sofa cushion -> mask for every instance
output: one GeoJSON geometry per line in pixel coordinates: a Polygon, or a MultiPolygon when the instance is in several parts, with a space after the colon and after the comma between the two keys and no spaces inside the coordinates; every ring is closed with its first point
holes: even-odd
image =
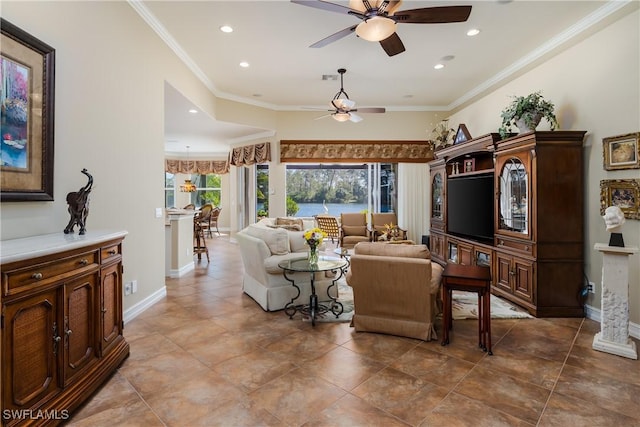
{"type": "Polygon", "coordinates": [[[344,235],[348,235],[365,236],[367,235],[367,230],[366,226],[349,226],[343,225],[342,228],[344,235]]]}
{"type": "Polygon", "coordinates": [[[299,253],[289,253],[284,255],[276,255],[269,257],[264,260],[264,267],[266,272],[270,274],[277,274],[282,275],[284,270],[277,265],[281,262],[286,261],[292,259],[305,259],[307,255],[299,253]]]}
{"type": "Polygon", "coordinates": [[[362,255],[372,255],[398,257],[419,258],[430,259],[430,253],[425,244],[424,245],[387,244],[378,242],[361,242],[356,245],[354,249],[354,253],[362,255]]]}
{"type": "Polygon", "coordinates": [[[264,241],[268,247],[272,255],[283,255],[290,252],[289,237],[287,230],[283,229],[273,229],[252,224],[246,230],[247,234],[260,239],[264,241]]]}

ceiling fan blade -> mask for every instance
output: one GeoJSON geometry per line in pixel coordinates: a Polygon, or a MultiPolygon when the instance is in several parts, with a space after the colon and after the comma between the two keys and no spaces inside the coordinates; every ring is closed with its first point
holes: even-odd
{"type": "Polygon", "coordinates": [[[385,113],[386,109],[383,107],[371,107],[367,108],[360,108],[352,110],[350,111],[352,112],[356,111],[360,113],[385,113]]]}
{"type": "Polygon", "coordinates": [[[467,20],[471,12],[472,6],[444,6],[440,7],[434,7],[417,9],[400,11],[393,15],[393,19],[399,23],[440,23],[463,22],[467,20]]]}
{"type": "Polygon", "coordinates": [[[348,7],[337,4],[332,3],[321,0],[291,0],[292,3],[315,8],[323,10],[345,14],[349,14],[349,12],[353,10],[348,7]]]}
{"type": "Polygon", "coordinates": [[[388,55],[388,56],[392,56],[396,55],[405,51],[405,48],[401,40],[395,31],[393,34],[386,39],[379,42],[382,47],[388,55]]]}
{"type": "Polygon", "coordinates": [[[390,2],[389,0],[389,4],[387,7],[387,11],[389,16],[392,16],[397,10],[401,4],[402,2],[402,0],[391,0],[390,2]]]}
{"type": "Polygon", "coordinates": [[[318,48],[323,47],[338,40],[347,36],[355,32],[357,25],[353,25],[353,26],[346,28],[331,35],[309,46],[312,48],[318,48]]]}
{"type": "Polygon", "coordinates": [[[355,123],[359,122],[363,120],[360,116],[352,112],[349,112],[350,116],[349,120],[355,123]]]}
{"type": "Polygon", "coordinates": [[[325,114],[327,115],[320,116],[314,119],[315,120],[317,120],[325,118],[332,116],[332,114],[325,114]]]}

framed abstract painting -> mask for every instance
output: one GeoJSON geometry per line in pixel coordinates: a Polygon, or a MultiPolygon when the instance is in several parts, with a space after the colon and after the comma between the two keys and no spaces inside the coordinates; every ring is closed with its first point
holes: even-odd
{"type": "Polygon", "coordinates": [[[0,25],[1,34],[0,49],[0,196],[1,202],[16,201],[53,201],[54,135],[54,95],[55,73],[55,50],[51,47],[2,18],[0,25]]]}

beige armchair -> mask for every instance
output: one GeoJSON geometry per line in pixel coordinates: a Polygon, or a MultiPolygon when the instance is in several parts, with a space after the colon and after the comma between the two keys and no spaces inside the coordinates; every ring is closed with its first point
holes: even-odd
{"type": "Polygon", "coordinates": [[[439,309],[440,282],[443,268],[439,265],[431,262],[429,251],[425,245],[412,245],[365,242],[355,246],[346,280],[353,289],[355,310],[352,324],[357,332],[375,332],[420,339],[427,341],[437,338],[434,325],[436,315],[439,309]]]}
{"type": "Polygon", "coordinates": [[[364,213],[341,213],[340,234],[339,243],[340,247],[353,248],[357,243],[370,241],[370,231],[367,223],[366,214],[364,213]]]}
{"type": "Polygon", "coordinates": [[[371,213],[372,223],[372,241],[385,240],[406,240],[407,236],[407,232],[399,227],[397,220],[397,214],[392,212],[385,213],[371,213]],[[396,236],[386,236],[382,239],[379,238],[386,233],[387,224],[398,226],[396,232],[396,236]]]}

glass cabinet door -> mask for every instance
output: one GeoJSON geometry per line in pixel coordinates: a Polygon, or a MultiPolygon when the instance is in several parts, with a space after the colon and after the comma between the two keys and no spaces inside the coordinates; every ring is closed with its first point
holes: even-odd
{"type": "Polygon", "coordinates": [[[443,193],[443,179],[441,173],[437,173],[433,176],[432,187],[432,204],[431,202],[432,210],[431,218],[442,219],[443,215],[442,209],[443,203],[442,197],[443,193]]]}
{"type": "Polygon", "coordinates": [[[528,234],[528,203],[529,199],[528,188],[528,178],[525,166],[520,159],[513,157],[505,162],[500,173],[499,217],[498,228],[502,230],[525,234],[528,234]]]}

